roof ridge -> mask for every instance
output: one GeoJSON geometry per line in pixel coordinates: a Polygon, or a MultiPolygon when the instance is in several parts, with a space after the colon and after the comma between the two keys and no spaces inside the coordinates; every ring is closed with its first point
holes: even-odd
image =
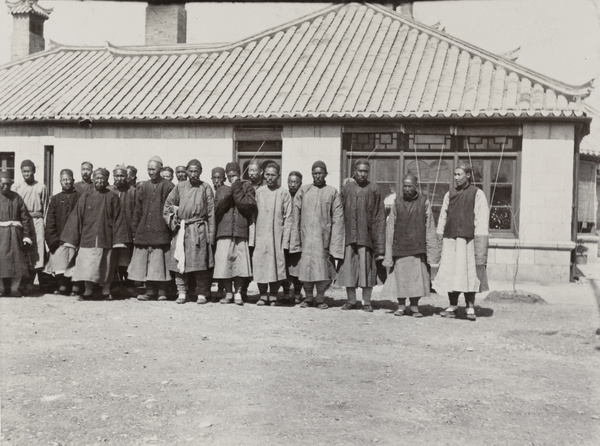
{"type": "Polygon", "coordinates": [[[492,59],[490,62],[497,64],[508,70],[516,72],[516,74],[523,75],[562,93],[584,98],[590,95],[592,91],[595,78],[590,79],[588,82],[580,85],[571,85],[561,81],[542,74],[517,63],[511,61],[477,46],[451,35],[400,14],[382,5],[369,3],[363,3],[368,7],[399,20],[432,36],[445,41],[481,58],[492,59]]]}

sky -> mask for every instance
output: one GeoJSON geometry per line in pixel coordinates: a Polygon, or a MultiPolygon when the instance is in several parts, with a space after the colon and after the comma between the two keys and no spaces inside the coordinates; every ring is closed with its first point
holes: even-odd
{"type": "MultiPolygon", "coordinates": [[[[545,75],[573,85],[580,85],[600,75],[600,0],[457,0],[447,1],[416,2],[413,13],[416,19],[427,25],[441,22],[447,33],[492,52],[498,54],[521,48],[518,63],[545,75]]],[[[61,0],[57,1],[40,1],[41,6],[55,8],[45,26],[45,37],[58,43],[72,45],[104,45],[107,41],[114,45],[144,45],[145,3],[61,0]]],[[[188,14],[188,43],[233,42],[330,6],[326,3],[190,3],[186,7],[188,14]]],[[[10,61],[10,36],[12,28],[12,18],[4,4],[4,0],[0,1],[0,65],[10,61]]]]}

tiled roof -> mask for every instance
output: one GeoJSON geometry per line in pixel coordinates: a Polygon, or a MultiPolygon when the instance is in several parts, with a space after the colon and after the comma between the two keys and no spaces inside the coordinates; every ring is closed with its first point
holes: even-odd
{"type": "Polygon", "coordinates": [[[577,87],[563,84],[378,5],[351,3],[335,5],[318,12],[236,43],[218,46],[186,44],[169,47],[58,47],[0,67],[0,120],[75,120],[87,117],[95,120],[293,118],[341,117],[345,118],[416,117],[430,118],[511,116],[532,117],[579,117],[584,115],[582,100],[591,92],[591,83],[577,87]]]}
{"type": "Polygon", "coordinates": [[[18,0],[16,1],[7,1],[6,3],[10,13],[14,15],[15,14],[27,14],[32,13],[48,19],[53,8],[44,8],[39,5],[36,0],[18,0]]]}

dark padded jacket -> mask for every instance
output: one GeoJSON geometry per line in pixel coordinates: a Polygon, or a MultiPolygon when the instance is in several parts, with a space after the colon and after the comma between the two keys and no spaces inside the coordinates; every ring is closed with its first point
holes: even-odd
{"type": "Polygon", "coordinates": [[[255,190],[249,182],[237,180],[230,186],[222,186],[218,188],[215,194],[215,214],[217,225],[217,239],[221,237],[232,237],[249,238],[249,225],[256,208],[255,190]]]}

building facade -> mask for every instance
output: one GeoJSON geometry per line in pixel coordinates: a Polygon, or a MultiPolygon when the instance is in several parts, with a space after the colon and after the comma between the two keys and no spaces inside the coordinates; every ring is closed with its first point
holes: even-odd
{"type": "Polygon", "coordinates": [[[480,49],[383,6],[355,3],[337,5],[236,43],[217,46],[182,44],[91,48],[58,46],[0,67],[0,165],[12,169],[27,157],[45,168],[44,181],[58,192],[60,169],[67,167],[77,172],[82,161],[109,168],[120,163],[137,165],[143,180],[147,160],[156,154],[173,167],[198,157],[207,171],[235,159],[243,164],[253,158],[281,162],[283,178],[291,169],[303,172],[309,182],[311,164],[319,158],[328,164],[328,183],[336,187],[351,173],[352,160],[362,156],[371,159],[371,177],[389,196],[399,190],[403,173],[412,172],[419,175],[422,191],[432,199],[436,217],[444,195],[453,184],[452,169],[462,160],[473,164],[476,185],[484,191],[491,205],[489,277],[504,280],[568,281],[571,276],[580,224],[578,212],[580,143],[591,125],[582,100],[591,93],[591,84],[571,87],[480,49]]]}

